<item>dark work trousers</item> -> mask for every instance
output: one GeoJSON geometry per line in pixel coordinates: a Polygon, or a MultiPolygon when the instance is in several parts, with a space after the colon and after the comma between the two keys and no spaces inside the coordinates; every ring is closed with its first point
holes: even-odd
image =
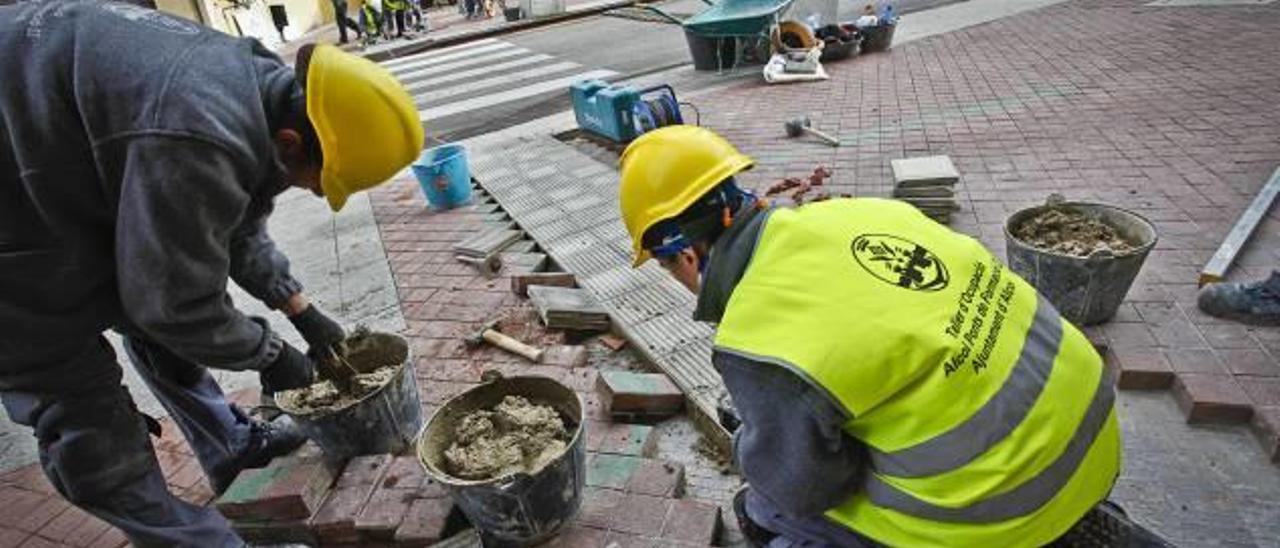
{"type": "Polygon", "coordinates": [[[347,29],[349,26],[356,34],[358,40],[362,33],[361,27],[347,15],[348,6],[345,0],[333,0],[332,3],[335,13],[336,21],[340,36],[340,42],[344,44],[348,42],[347,29]]]}
{"type": "MultiPolygon", "coordinates": [[[[15,384],[0,372],[0,399],[13,422],[34,428],[42,468],[54,488],[71,503],[121,529],[135,546],[194,546],[239,547],[245,545],[222,516],[213,509],[186,503],[169,491],[154,452],[143,415],[138,412],[127,390],[121,385],[122,371],[110,344],[100,335],[54,341],[0,340],[0,361],[6,370],[47,370],[58,376],[15,384]]],[[[180,363],[143,358],[136,369],[184,432],[206,470],[225,467],[236,452],[236,444],[247,445],[249,427],[222,396],[220,389],[206,371],[181,370],[180,363]]],[[[125,343],[135,350],[155,347],[133,338],[125,343]]],[[[148,351],[153,358],[163,355],[148,351]]]]}
{"type": "Polygon", "coordinates": [[[393,21],[396,32],[396,37],[403,37],[405,30],[405,10],[401,9],[397,9],[393,10],[388,10],[390,14],[388,25],[388,31],[392,25],[390,21],[393,21]]]}

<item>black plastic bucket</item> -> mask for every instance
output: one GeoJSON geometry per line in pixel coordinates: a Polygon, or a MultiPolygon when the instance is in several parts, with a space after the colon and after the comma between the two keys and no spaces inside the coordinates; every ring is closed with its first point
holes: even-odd
{"type": "Polygon", "coordinates": [[[421,430],[423,419],[411,353],[407,342],[402,336],[386,333],[374,333],[369,336],[379,338],[403,353],[399,369],[390,382],[360,399],[344,407],[305,412],[289,408],[287,403],[278,398],[277,405],[294,419],[302,431],[322,449],[327,459],[341,461],[353,456],[388,453],[401,453],[411,446],[421,430]]]}
{"type": "Polygon", "coordinates": [[[879,52],[888,50],[891,46],[893,37],[896,27],[896,23],[892,24],[881,24],[865,28],[860,30],[864,37],[861,47],[861,52],[866,53],[879,52]]]}
{"type": "Polygon", "coordinates": [[[428,476],[445,486],[450,492],[454,501],[489,545],[533,545],[551,538],[573,519],[579,509],[585,477],[585,426],[582,402],[576,393],[553,379],[539,376],[520,376],[490,380],[447,401],[430,419],[417,444],[417,454],[428,476]],[[572,435],[565,452],[539,470],[484,480],[470,480],[454,477],[446,471],[444,452],[453,442],[455,424],[468,412],[492,407],[509,395],[523,396],[534,403],[548,405],[558,411],[572,435]]]}
{"type": "Polygon", "coordinates": [[[720,37],[714,38],[698,35],[686,29],[685,33],[695,70],[705,71],[730,69],[736,65],[736,39],[729,37],[720,37]]]}
{"type": "Polygon", "coordinates": [[[1091,325],[1108,321],[1114,316],[1158,237],[1155,227],[1143,217],[1127,210],[1103,204],[1065,202],[1023,209],[1010,216],[1005,224],[1006,252],[1009,267],[1036,288],[1066,318],[1077,325],[1091,325]],[[1134,245],[1134,249],[1126,253],[1097,252],[1085,258],[1056,253],[1030,246],[1013,236],[1013,230],[1028,219],[1051,207],[1080,212],[1115,228],[1119,236],[1134,245]]]}

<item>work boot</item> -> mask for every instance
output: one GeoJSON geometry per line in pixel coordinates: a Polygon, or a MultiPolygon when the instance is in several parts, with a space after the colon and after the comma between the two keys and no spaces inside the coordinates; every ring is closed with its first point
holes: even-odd
{"type": "Polygon", "coordinates": [[[1205,313],[1214,316],[1234,320],[1251,325],[1270,326],[1280,325],[1280,272],[1273,272],[1269,278],[1263,281],[1248,283],[1218,283],[1209,285],[1201,289],[1198,298],[1198,306],[1205,313]]]}
{"type": "Polygon", "coordinates": [[[216,473],[209,479],[216,494],[222,494],[243,470],[264,467],[276,457],[288,455],[307,441],[306,437],[288,415],[282,415],[272,421],[251,419],[249,441],[226,472],[216,473]]]}
{"type": "Polygon", "coordinates": [[[733,509],[740,529],[747,543],[753,548],[765,548],[778,534],[759,525],[749,518],[746,509],[746,496],[750,489],[749,485],[743,485],[735,494],[733,498],[733,509]]]}

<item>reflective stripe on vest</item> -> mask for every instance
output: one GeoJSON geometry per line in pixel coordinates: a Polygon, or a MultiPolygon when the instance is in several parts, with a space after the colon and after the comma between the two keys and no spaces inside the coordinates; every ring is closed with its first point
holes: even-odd
{"type": "Polygon", "coordinates": [[[917,477],[937,474],[958,468],[989,449],[1010,433],[1030,410],[1041,392],[1053,368],[1054,356],[1062,337],[1062,319],[1041,296],[1034,323],[1017,365],[1001,389],[973,418],[945,433],[913,447],[889,454],[871,451],[876,474],[871,474],[865,486],[868,497],[876,504],[921,517],[943,521],[981,523],[1001,521],[1028,514],[1047,502],[1069,481],[1103,427],[1114,404],[1114,392],[1107,374],[1100,375],[1084,419],[1079,423],[1065,451],[1050,465],[1030,480],[1009,491],[983,500],[963,508],[948,508],[929,504],[897,489],[880,479],[877,474],[903,477],[917,477]],[[883,462],[890,462],[889,469],[882,467],[883,462]],[[1006,421],[995,421],[1002,416],[1006,421]]]}
{"type": "Polygon", "coordinates": [[[1062,338],[1062,325],[1059,314],[1039,295],[1035,315],[1016,365],[998,392],[976,413],[964,422],[948,431],[914,446],[890,452],[882,452],[873,448],[868,449],[877,473],[899,477],[925,477],[958,468],[982,454],[1013,431],[1032,408],[1042,391],[1051,372],[1062,338]]]}

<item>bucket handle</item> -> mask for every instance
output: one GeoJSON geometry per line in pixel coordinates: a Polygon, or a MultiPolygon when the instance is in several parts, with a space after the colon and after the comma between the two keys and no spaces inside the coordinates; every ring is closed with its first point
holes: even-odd
{"type": "Polygon", "coordinates": [[[523,472],[515,472],[513,474],[500,478],[493,483],[492,487],[498,490],[506,492],[506,491],[519,490],[520,486],[530,483],[533,479],[533,475],[523,472]]]}
{"type": "Polygon", "coordinates": [[[1084,259],[1087,265],[1095,265],[1115,258],[1116,256],[1114,252],[1110,249],[1099,249],[1094,251],[1084,259]]]}

